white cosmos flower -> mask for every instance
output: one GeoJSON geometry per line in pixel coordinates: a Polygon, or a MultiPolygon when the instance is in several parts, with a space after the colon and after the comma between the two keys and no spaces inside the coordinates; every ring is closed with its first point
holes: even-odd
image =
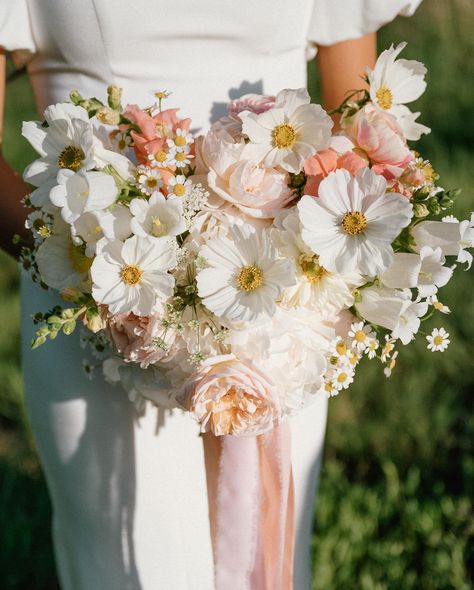
{"type": "Polygon", "coordinates": [[[428,246],[426,246],[421,249],[419,254],[405,253],[396,253],[391,266],[380,278],[387,287],[394,288],[418,288],[420,297],[426,297],[434,295],[439,287],[444,286],[450,279],[453,273],[452,269],[444,266],[445,259],[440,248],[433,249],[428,246]]]}
{"type": "MultiPolygon", "coordinates": [[[[43,113],[48,126],[44,128],[41,122],[24,122],[22,130],[22,134],[39,154],[40,158],[31,163],[25,170],[23,177],[28,182],[38,187],[46,182],[52,183],[60,169],[67,169],[76,172],[81,169],[88,170],[96,167],[101,168],[111,163],[123,177],[127,177],[132,163],[125,157],[112,151],[105,149],[99,138],[95,136],[92,124],[85,109],[69,103],[59,103],[49,106],[43,113]]],[[[44,193],[35,200],[44,200],[44,193]]]]}
{"type": "Polygon", "coordinates": [[[82,291],[88,290],[88,273],[93,259],[86,256],[83,246],[75,245],[71,236],[70,227],[58,218],[53,225],[52,234],[38,248],[36,255],[36,260],[42,281],[51,288],[61,291],[68,288],[78,289],[82,291]]]}
{"type": "Polygon", "coordinates": [[[131,228],[134,234],[145,237],[150,236],[154,238],[161,238],[165,236],[175,236],[183,233],[186,229],[186,224],[183,215],[183,201],[178,197],[170,197],[167,199],[159,192],[155,192],[149,200],[138,198],[133,199],[130,203],[130,211],[133,216],[131,223],[131,228]]]}
{"type": "Polygon", "coordinates": [[[170,241],[166,239],[155,240],[134,236],[123,242],[118,240],[110,241],[105,240],[98,249],[98,253],[91,267],[91,276],[93,281],[92,294],[97,302],[108,306],[112,314],[132,312],[140,316],[151,315],[156,305],[162,303],[172,295],[174,284],[174,279],[168,272],[176,265],[175,250],[170,241]]]}
{"type": "Polygon", "coordinates": [[[280,299],[280,305],[286,308],[303,307],[317,311],[323,316],[328,317],[353,304],[354,298],[352,294],[353,288],[366,282],[360,275],[354,272],[342,276],[328,271],[319,264],[319,257],[311,251],[301,238],[301,225],[296,208],[293,208],[280,213],[274,222],[275,226],[271,231],[272,240],[284,257],[293,260],[296,273],[296,284],[285,288],[280,299]]]}
{"type": "Polygon", "coordinates": [[[302,228],[302,238],[315,254],[319,255],[320,264],[329,271],[344,274],[354,270],[365,275],[374,276],[385,271],[392,262],[393,254],[391,243],[404,227],[408,225],[412,216],[412,206],[406,198],[396,193],[386,193],[386,180],[365,167],[353,177],[347,170],[336,170],[320,183],[318,199],[305,195],[297,205],[302,228]]]}
{"type": "Polygon", "coordinates": [[[296,173],[300,172],[306,159],[327,146],[330,139],[333,122],[320,105],[310,104],[310,98],[306,89],[292,90],[288,89],[280,92],[275,98],[275,106],[260,114],[248,111],[240,112],[239,116],[243,124],[243,133],[251,140],[245,146],[242,153],[242,158],[258,163],[262,162],[269,167],[280,166],[286,171],[296,173]]]}
{"type": "Polygon", "coordinates": [[[400,43],[395,49],[392,45],[389,49],[382,52],[377,60],[374,69],[366,68],[370,89],[370,97],[374,105],[380,109],[396,117],[405,134],[407,139],[419,139],[422,133],[428,133],[430,129],[415,122],[420,113],[413,113],[404,105],[419,98],[426,88],[425,75],[427,70],[423,63],[414,60],[396,59],[402,50],[406,47],[406,43],[400,43]]]}
{"type": "Polygon", "coordinates": [[[70,224],[77,220],[82,214],[87,212],[104,210],[115,202],[117,195],[117,188],[113,177],[107,174],[100,172],[92,172],[80,171],[75,173],[71,170],[61,170],[57,176],[57,186],[53,187],[50,193],[50,200],[56,206],[61,208],[61,215],[64,220],[70,224]]]}
{"type": "Polygon", "coordinates": [[[270,317],[275,313],[276,303],[284,287],[291,285],[294,281],[294,273],[290,261],[278,259],[277,249],[271,243],[268,231],[257,232],[250,226],[246,225],[241,227],[234,227],[229,230],[228,237],[219,237],[209,240],[201,249],[200,254],[206,261],[209,267],[199,271],[197,275],[198,292],[205,306],[221,319],[229,322],[244,321],[252,321],[263,316],[270,317]]]}

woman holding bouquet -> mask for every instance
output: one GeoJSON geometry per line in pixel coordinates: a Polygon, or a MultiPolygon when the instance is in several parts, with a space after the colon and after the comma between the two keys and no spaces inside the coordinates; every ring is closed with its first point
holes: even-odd
{"type": "MultiPolygon", "coordinates": [[[[382,4],[373,0],[305,0],[299,3],[242,0],[238,4],[213,0],[189,3],[184,10],[176,11],[164,0],[109,3],[101,0],[67,4],[58,0],[3,0],[0,9],[0,47],[13,53],[15,61],[26,63],[40,114],[48,104],[66,100],[73,87],[85,96],[98,95],[110,83],[123,87],[127,103],[147,104],[157,88],[170,90],[183,115],[191,117],[194,130],[203,131],[225,111],[225,103],[248,93],[275,94],[282,88],[297,88],[306,85],[306,57],[318,48],[318,59],[326,108],[338,106],[347,91],[360,86],[360,77],[375,61],[375,29],[399,14],[411,15],[420,0],[391,0],[382,4]]],[[[181,412],[166,413],[149,406],[141,416],[127,399],[99,377],[90,382],[81,370],[81,351],[78,338],[58,339],[32,354],[29,344],[33,335],[31,315],[39,309],[49,309],[57,303],[51,294],[36,287],[26,276],[22,281],[23,329],[23,360],[26,403],[54,507],[53,534],[59,575],[63,590],[128,589],[210,590],[214,587],[212,546],[208,510],[213,511],[213,497],[208,504],[204,456],[197,426],[181,412]]],[[[307,590],[310,586],[309,549],[315,488],[320,465],[326,418],[326,401],[320,398],[308,410],[291,419],[296,535],[293,588],[307,590]]],[[[9,236],[23,233],[25,212],[19,201],[29,190],[0,157],[2,246],[15,255],[9,236]]]]}

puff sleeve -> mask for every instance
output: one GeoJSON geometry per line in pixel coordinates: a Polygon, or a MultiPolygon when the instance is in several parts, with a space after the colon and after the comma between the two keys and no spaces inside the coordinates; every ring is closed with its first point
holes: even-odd
{"type": "Polygon", "coordinates": [[[319,45],[331,45],[339,42],[358,38],[364,35],[375,31],[392,20],[398,15],[411,16],[420,4],[422,0],[314,0],[313,9],[308,30],[308,42],[319,45]]]}
{"type": "Polygon", "coordinates": [[[31,55],[35,53],[36,49],[31,27],[29,14],[27,0],[0,0],[0,47],[8,51],[12,52],[14,60],[17,64],[26,62],[31,55]]]}

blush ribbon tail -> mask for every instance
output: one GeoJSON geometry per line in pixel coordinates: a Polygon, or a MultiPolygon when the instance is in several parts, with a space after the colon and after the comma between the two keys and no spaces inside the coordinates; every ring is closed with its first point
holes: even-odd
{"type": "Polygon", "coordinates": [[[266,434],[255,436],[224,436],[216,437],[205,433],[204,438],[212,539],[215,565],[215,590],[292,590],[294,546],[294,497],[289,424],[285,421],[266,434]]]}

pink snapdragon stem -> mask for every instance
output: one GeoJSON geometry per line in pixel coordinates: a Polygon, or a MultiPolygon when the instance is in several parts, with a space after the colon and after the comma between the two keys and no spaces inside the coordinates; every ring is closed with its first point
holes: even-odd
{"type": "Polygon", "coordinates": [[[288,422],[284,421],[268,433],[256,436],[226,436],[216,437],[210,434],[204,436],[209,495],[211,528],[215,567],[215,589],[221,590],[292,590],[294,543],[294,494],[290,450],[290,432],[288,422]]]}

